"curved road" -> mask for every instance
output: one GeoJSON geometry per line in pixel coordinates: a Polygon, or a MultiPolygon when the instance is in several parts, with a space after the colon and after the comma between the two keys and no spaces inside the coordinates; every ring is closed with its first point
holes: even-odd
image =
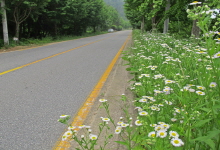
{"type": "Polygon", "coordinates": [[[65,126],[57,122],[60,115],[65,114],[74,115],[85,100],[104,72],[127,38],[131,31],[119,31],[121,32],[110,33],[102,35],[75,40],[68,41],[31,49],[4,53],[0,53],[0,111],[1,115],[0,124],[0,150],[49,150],[53,147],[65,128],[65,126]]]}

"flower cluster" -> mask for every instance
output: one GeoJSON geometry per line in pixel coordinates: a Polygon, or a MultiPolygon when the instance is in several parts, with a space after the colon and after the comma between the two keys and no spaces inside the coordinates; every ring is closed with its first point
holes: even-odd
{"type": "MultiPolygon", "coordinates": [[[[136,94],[135,104],[138,116],[135,125],[142,130],[143,126],[147,132],[148,130],[148,138],[152,139],[146,143],[155,146],[153,147],[160,149],[158,145],[153,144],[161,139],[168,140],[173,147],[185,147],[185,142],[189,143],[188,138],[188,134],[196,138],[203,126],[199,124],[209,120],[206,119],[206,115],[212,118],[214,116],[210,114],[211,110],[207,107],[215,104],[216,100],[220,98],[218,81],[220,74],[220,67],[219,60],[220,56],[219,47],[213,40],[212,51],[202,43],[201,45],[197,45],[186,40],[176,40],[168,35],[162,35],[147,34],[143,35],[137,35],[136,40],[134,51],[138,53],[138,55],[134,54],[129,56],[130,65],[131,70],[135,70],[134,82],[130,89],[136,94]],[[156,124],[152,124],[156,121],[161,121],[156,124]],[[152,126],[154,129],[152,132],[152,126]],[[188,132],[182,132],[186,130],[188,132]]],[[[202,3],[194,1],[191,5],[196,5],[202,3]]]]}

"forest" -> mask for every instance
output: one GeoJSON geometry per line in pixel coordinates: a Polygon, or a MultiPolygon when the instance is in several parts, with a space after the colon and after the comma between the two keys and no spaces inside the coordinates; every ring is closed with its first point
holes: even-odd
{"type": "MultiPolygon", "coordinates": [[[[9,0],[1,0],[1,12],[4,19],[4,9],[7,17],[8,32],[8,36],[11,41],[15,37],[20,41],[33,38],[36,39],[41,39],[45,37],[49,37],[56,38],[62,36],[82,35],[87,32],[107,31],[108,28],[112,28],[116,30],[121,30],[130,26],[129,22],[121,16],[118,11],[114,7],[110,5],[105,3],[104,0],[9,0]]],[[[1,30],[0,36],[1,36],[0,46],[4,45],[3,38],[3,31],[1,30]]],[[[0,27],[2,29],[2,24],[0,27]]]]}

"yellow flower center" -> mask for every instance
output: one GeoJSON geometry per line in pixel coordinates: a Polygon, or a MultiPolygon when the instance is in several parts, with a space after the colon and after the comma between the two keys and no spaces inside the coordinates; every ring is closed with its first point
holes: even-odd
{"type": "Polygon", "coordinates": [[[155,134],[151,134],[151,137],[155,137],[155,134]]]}
{"type": "Polygon", "coordinates": [[[179,144],[180,143],[179,140],[174,140],[175,145],[176,144],[179,144]]]}
{"type": "Polygon", "coordinates": [[[162,136],[166,135],[162,132],[159,134],[162,136]]]}
{"type": "Polygon", "coordinates": [[[175,136],[176,136],[176,133],[173,133],[170,135],[175,136]]]}
{"type": "Polygon", "coordinates": [[[198,3],[198,1],[194,1],[193,3],[198,3]]]}

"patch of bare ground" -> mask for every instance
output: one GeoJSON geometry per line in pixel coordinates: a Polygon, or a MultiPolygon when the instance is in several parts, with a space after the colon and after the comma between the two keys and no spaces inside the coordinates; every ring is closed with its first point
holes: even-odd
{"type": "Polygon", "coordinates": [[[32,45],[22,46],[17,46],[13,47],[5,48],[0,49],[0,53],[7,52],[15,51],[20,50],[32,48],[39,46],[40,45],[34,44],[30,44],[32,45]]]}
{"type": "MultiPolygon", "coordinates": [[[[129,112],[131,115],[135,114],[134,109],[134,107],[132,103],[133,99],[133,95],[129,87],[130,83],[128,82],[132,77],[132,75],[127,71],[126,70],[127,66],[124,65],[128,62],[123,60],[120,56],[109,76],[94,104],[91,109],[89,114],[86,119],[84,123],[84,125],[91,126],[92,132],[90,133],[97,135],[99,134],[99,124],[104,122],[101,119],[101,117],[107,117],[107,115],[106,111],[102,106],[101,108],[102,103],[99,102],[99,99],[108,99],[107,103],[109,104],[109,111],[111,116],[115,123],[116,124],[120,121],[120,117],[125,117],[125,113],[124,113],[123,109],[127,107],[129,112]],[[121,101],[123,93],[127,97],[127,101],[121,101]]],[[[127,148],[120,144],[118,144],[114,141],[121,141],[121,137],[117,134],[115,134],[115,128],[114,126],[110,121],[108,125],[109,125],[110,129],[106,131],[106,129],[104,129],[99,138],[95,147],[95,149],[100,150],[100,146],[104,146],[105,139],[108,135],[112,134],[113,136],[112,138],[108,140],[108,143],[104,149],[105,150],[126,150],[127,148]]],[[[71,149],[75,149],[76,148],[80,146],[75,142],[75,141],[71,141],[71,149]]],[[[81,135],[87,135],[83,131],[79,131],[77,135],[80,138],[81,135]]],[[[126,49],[131,46],[131,38],[125,48],[126,49]]]]}

